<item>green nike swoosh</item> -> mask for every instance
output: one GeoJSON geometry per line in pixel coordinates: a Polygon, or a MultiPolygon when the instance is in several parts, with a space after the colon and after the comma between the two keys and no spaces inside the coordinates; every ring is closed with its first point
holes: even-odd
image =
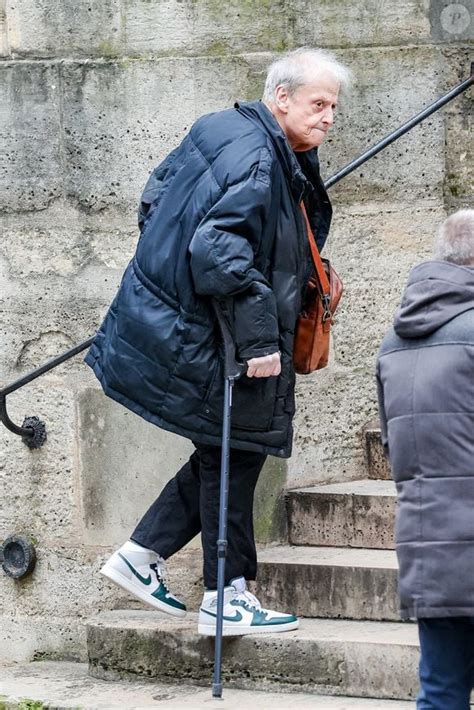
{"type": "MultiPolygon", "coordinates": [[[[223,619],[227,621],[233,621],[237,622],[241,621],[243,617],[239,611],[236,611],[235,615],[231,617],[229,616],[223,615],[223,619]]],[[[217,614],[211,612],[204,609],[201,609],[201,611],[215,618],[217,618],[217,614]]]]}
{"type": "Polygon", "coordinates": [[[152,578],[150,573],[147,578],[143,577],[130,563],[119,551],[118,553],[119,557],[124,561],[134,575],[145,585],[150,585],[152,581],[152,578]]]}

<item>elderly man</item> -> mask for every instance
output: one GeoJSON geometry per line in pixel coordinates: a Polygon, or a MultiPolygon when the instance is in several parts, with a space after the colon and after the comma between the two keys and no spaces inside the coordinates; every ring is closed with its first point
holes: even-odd
{"type": "Polygon", "coordinates": [[[303,200],[320,248],[324,245],[331,221],[331,206],[319,174],[317,150],[332,125],[340,88],[349,82],[349,71],[327,51],[300,49],[277,60],[269,67],[263,99],[199,118],[179,146],[153,172],[145,188],[139,212],[140,240],[115,298],[86,358],[100,381],[106,394],[157,426],[191,439],[196,450],[141,519],[128,541],[106,562],[101,573],[153,607],[177,616],[185,615],[186,605],[170,592],[164,579],[164,561],[201,532],[203,550],[205,591],[199,617],[199,632],[215,635],[219,483],[224,383],[220,340],[211,298],[219,299],[233,335],[239,358],[248,364],[247,374],[236,382],[233,395],[224,625],[224,635],[290,630],[299,625],[296,616],[263,609],[245,585],[256,576],[256,554],[252,522],[254,489],[267,454],[288,458],[291,452],[295,377],[292,362],[293,335],[303,293],[311,268],[307,234],[300,204],[303,200]]]}
{"type": "Polygon", "coordinates": [[[421,645],[419,710],[468,710],[470,693],[474,685],[474,209],[465,209],[450,216],[440,228],[436,260],[423,263],[413,269],[392,329],[383,341],[378,362],[378,384],[383,443],[387,448],[398,493],[396,544],[400,570],[399,587],[402,618],[417,617],[421,645]]]}

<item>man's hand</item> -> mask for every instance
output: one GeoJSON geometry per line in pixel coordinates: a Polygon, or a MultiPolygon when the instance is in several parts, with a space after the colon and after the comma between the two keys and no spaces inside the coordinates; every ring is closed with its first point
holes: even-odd
{"type": "Polygon", "coordinates": [[[264,377],[277,376],[281,373],[280,353],[278,352],[264,357],[252,358],[247,362],[248,368],[246,373],[248,377],[264,377]]]}

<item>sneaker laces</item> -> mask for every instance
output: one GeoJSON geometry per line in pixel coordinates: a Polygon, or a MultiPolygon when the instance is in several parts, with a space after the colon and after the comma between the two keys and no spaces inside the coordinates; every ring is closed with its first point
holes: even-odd
{"type": "Polygon", "coordinates": [[[169,592],[168,579],[167,569],[164,560],[158,559],[157,563],[152,563],[148,566],[155,572],[158,582],[162,583],[167,592],[169,592]]]}
{"type": "Polygon", "coordinates": [[[248,607],[252,609],[261,610],[261,604],[257,598],[247,589],[242,592],[239,592],[234,595],[234,599],[241,601],[248,607]]]}

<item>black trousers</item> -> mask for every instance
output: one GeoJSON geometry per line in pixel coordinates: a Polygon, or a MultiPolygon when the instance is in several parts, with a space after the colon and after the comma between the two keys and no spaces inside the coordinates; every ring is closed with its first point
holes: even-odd
{"type": "MultiPolygon", "coordinates": [[[[218,536],[221,448],[192,442],[196,449],[189,460],[169,482],[138,524],[130,538],[136,543],[153,550],[166,559],[178,551],[200,532],[202,537],[204,586],[209,589],[217,589],[217,540],[218,536]]],[[[255,579],[257,565],[253,526],[253,506],[254,492],[258,477],[265,461],[266,455],[253,452],[230,449],[230,461],[226,573],[226,584],[236,577],[244,576],[248,580],[255,579]]]]}

